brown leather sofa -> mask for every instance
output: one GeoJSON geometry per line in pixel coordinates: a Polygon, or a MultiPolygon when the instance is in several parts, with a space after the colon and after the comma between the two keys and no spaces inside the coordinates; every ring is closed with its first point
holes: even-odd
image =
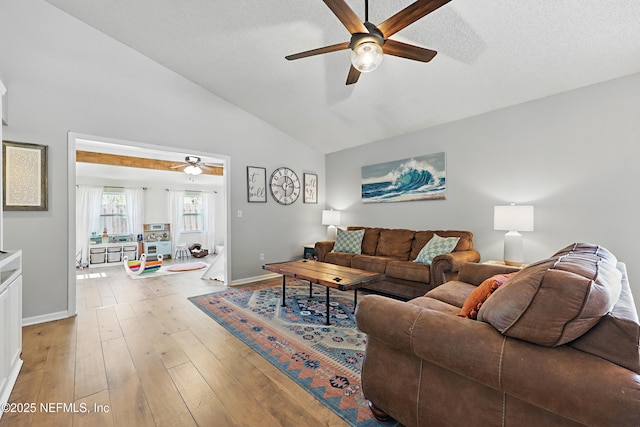
{"type": "Polygon", "coordinates": [[[394,229],[350,226],[346,229],[350,231],[365,229],[361,247],[361,254],[332,252],[335,241],[321,241],[314,244],[319,261],[385,274],[386,279],[367,286],[368,289],[408,299],[423,295],[429,290],[456,277],[460,266],[467,262],[479,262],[480,253],[473,248],[473,233],[466,231],[443,230],[429,231],[416,231],[405,229],[394,229]],[[436,233],[442,238],[452,237],[461,238],[452,252],[435,257],[430,265],[413,262],[421,250],[436,233]]]}
{"type": "Polygon", "coordinates": [[[449,282],[414,300],[403,302],[375,295],[364,296],[358,306],[356,317],[359,328],[368,334],[366,354],[362,370],[362,387],[375,415],[382,418],[386,413],[406,426],[456,426],[471,425],[494,426],[640,426],[640,365],[639,346],[640,326],[624,265],[605,249],[595,245],[575,244],[518,272],[490,295],[478,311],[478,321],[458,316],[467,296],[488,277],[513,270],[507,267],[479,264],[466,264],[460,271],[458,280],[449,282]]]}

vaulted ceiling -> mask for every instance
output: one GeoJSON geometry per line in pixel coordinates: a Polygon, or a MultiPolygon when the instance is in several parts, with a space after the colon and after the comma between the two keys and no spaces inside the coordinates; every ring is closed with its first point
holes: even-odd
{"type": "MultiPolygon", "coordinates": [[[[430,63],[421,63],[386,55],[377,71],[361,75],[357,84],[345,86],[351,51],[346,50],[288,62],[284,57],[290,54],[350,40],[350,34],[322,0],[273,0],[251,1],[192,0],[186,1],[163,0],[108,1],[103,0],[45,0],[57,7],[307,144],[328,153],[438,125],[634,73],[640,72],[640,0],[585,1],[581,0],[454,0],[394,35],[393,39],[439,51],[430,63]]],[[[410,4],[412,0],[370,0],[368,20],[377,25],[410,4]]],[[[364,20],[364,0],[345,0],[355,13],[364,20]]]]}

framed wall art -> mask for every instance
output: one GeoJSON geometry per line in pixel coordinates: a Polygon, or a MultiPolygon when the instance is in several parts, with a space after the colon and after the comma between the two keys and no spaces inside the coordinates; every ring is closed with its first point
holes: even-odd
{"type": "Polygon", "coordinates": [[[266,184],[266,168],[261,167],[247,166],[247,190],[248,202],[265,203],[267,202],[266,184]]]}
{"type": "Polygon", "coordinates": [[[446,191],[446,171],[445,152],[367,166],[363,166],[361,170],[362,184],[362,203],[371,203],[445,199],[446,191]]]}
{"type": "Polygon", "coordinates": [[[8,211],[48,211],[47,157],[48,147],[44,145],[7,141],[3,141],[3,210],[8,211]]]}
{"type": "Polygon", "coordinates": [[[304,194],[303,203],[317,203],[317,175],[309,173],[304,173],[303,177],[304,185],[304,194]]]}

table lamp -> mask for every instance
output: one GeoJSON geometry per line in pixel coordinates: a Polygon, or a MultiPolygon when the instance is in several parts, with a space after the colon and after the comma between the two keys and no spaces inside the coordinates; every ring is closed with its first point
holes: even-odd
{"type": "Polygon", "coordinates": [[[534,206],[518,206],[512,204],[507,206],[494,206],[494,230],[500,230],[507,231],[504,240],[504,262],[508,265],[520,265],[524,263],[522,235],[518,231],[534,231],[534,206]]]}
{"type": "Polygon", "coordinates": [[[340,224],[340,211],[328,210],[322,210],[322,224],[328,226],[327,231],[327,240],[335,240],[337,235],[337,230],[336,226],[340,224]]]}

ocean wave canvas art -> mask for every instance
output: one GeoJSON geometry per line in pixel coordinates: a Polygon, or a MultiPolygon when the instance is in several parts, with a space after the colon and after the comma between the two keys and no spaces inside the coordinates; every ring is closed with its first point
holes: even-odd
{"type": "Polygon", "coordinates": [[[362,202],[367,203],[394,202],[424,200],[432,200],[445,199],[446,185],[446,171],[445,152],[406,159],[362,167],[362,202]]]}

